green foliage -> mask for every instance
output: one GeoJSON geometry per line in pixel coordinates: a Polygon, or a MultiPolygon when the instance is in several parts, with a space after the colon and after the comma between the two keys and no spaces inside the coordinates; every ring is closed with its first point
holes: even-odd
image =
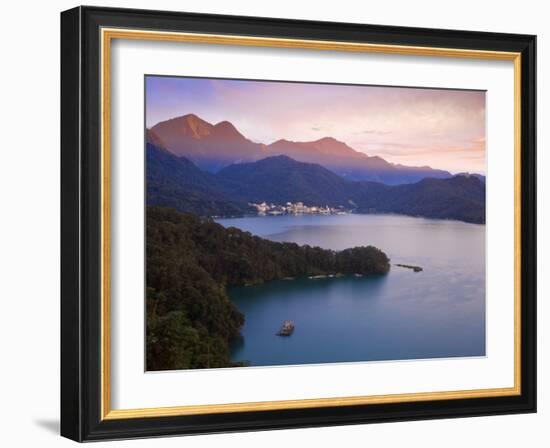
{"type": "Polygon", "coordinates": [[[215,175],[201,171],[190,161],[183,157],[177,157],[148,143],[147,156],[147,204],[174,208],[181,212],[195,213],[201,216],[239,216],[252,211],[248,206],[248,202],[271,202],[277,204],[302,201],[307,205],[356,207],[358,213],[392,213],[441,219],[453,219],[475,223],[485,223],[485,183],[480,177],[460,175],[445,179],[427,178],[413,184],[387,185],[376,182],[359,182],[346,180],[318,164],[298,162],[286,156],[269,157],[253,163],[245,163],[228,166],[215,175]]]}
{"type": "Polygon", "coordinates": [[[393,213],[439,219],[454,219],[474,223],[485,223],[485,184],[482,177],[459,175],[445,179],[427,178],[413,184],[391,185],[375,182],[357,182],[347,180],[316,164],[298,162],[285,156],[267,158],[254,163],[247,163],[232,165],[220,171],[216,176],[226,192],[236,197],[244,198],[251,202],[271,202],[277,204],[283,204],[288,201],[294,202],[301,201],[308,205],[322,205],[350,207],[353,202],[358,213],[393,213]]]}
{"type": "Polygon", "coordinates": [[[221,186],[213,175],[202,171],[186,158],[174,156],[167,151],[148,143],[146,155],[147,189],[147,204],[174,208],[183,212],[192,212],[202,216],[232,216],[241,215],[247,211],[248,207],[246,202],[232,199],[224,193],[221,186]]]}
{"type": "Polygon", "coordinates": [[[358,212],[395,213],[439,219],[452,219],[475,223],[485,223],[485,183],[477,177],[471,176],[458,175],[448,179],[426,179],[414,184],[390,186],[374,183],[362,182],[357,190],[357,196],[358,212]]]}
{"type": "Polygon", "coordinates": [[[227,229],[211,220],[188,214],[184,215],[170,209],[147,207],[147,369],[153,370],[226,367],[231,366],[229,346],[232,340],[239,337],[244,317],[231,302],[226,292],[226,286],[253,284],[283,278],[336,273],[349,274],[383,274],[388,272],[390,266],[388,257],[380,250],[372,246],[349,249],[340,252],[290,243],[271,242],[235,228],[227,229]]]}
{"type": "Polygon", "coordinates": [[[317,164],[298,162],[286,156],[268,157],[255,163],[245,163],[231,165],[221,170],[216,176],[227,191],[236,197],[242,197],[251,202],[272,202],[278,204],[283,204],[288,201],[293,202],[301,201],[309,205],[329,206],[348,205],[348,200],[353,198],[352,183],[317,164]]]}

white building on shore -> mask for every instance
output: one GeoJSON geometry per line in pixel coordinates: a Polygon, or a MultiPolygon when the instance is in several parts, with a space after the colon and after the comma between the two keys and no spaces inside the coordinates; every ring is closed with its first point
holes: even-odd
{"type": "Polygon", "coordinates": [[[257,210],[258,214],[262,216],[269,215],[277,215],[292,214],[296,215],[303,214],[322,214],[326,215],[337,214],[347,214],[352,213],[352,210],[344,208],[343,206],[334,207],[313,205],[311,206],[306,206],[302,201],[296,203],[288,202],[285,205],[269,204],[265,202],[259,203],[249,203],[249,205],[257,210]]]}

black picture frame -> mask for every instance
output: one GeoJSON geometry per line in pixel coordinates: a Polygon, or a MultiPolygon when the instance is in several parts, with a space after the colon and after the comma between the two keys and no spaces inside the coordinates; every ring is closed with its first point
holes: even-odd
{"type": "Polygon", "coordinates": [[[305,427],[536,412],[536,79],[536,36],[526,35],[323,22],[91,7],[78,7],[61,13],[61,435],[79,441],[305,427]],[[100,241],[101,229],[100,76],[100,31],[101,27],[175,31],[277,38],[336,41],[512,52],[521,53],[521,359],[521,394],[512,396],[280,410],[105,420],[101,418],[101,264],[100,241]]]}

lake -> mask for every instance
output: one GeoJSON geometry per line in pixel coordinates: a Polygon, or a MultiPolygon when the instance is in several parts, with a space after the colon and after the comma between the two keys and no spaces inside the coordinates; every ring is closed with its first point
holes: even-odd
{"type": "Polygon", "coordinates": [[[256,286],[229,289],[230,298],[246,318],[242,331],[243,339],[232,346],[232,361],[249,361],[251,366],[284,365],[318,363],[418,359],[448,357],[485,356],[485,226],[445,220],[435,220],[394,215],[349,214],[345,215],[293,215],[237,218],[217,220],[225,227],[233,226],[274,241],[288,241],[336,250],[363,245],[373,245],[384,251],[391,259],[392,267],[387,275],[358,278],[351,276],[341,278],[281,280],[256,286]],[[275,335],[284,320],[294,320],[296,327],[290,338],[275,335]],[[409,269],[395,266],[396,263],[422,266],[424,271],[416,273],[409,269]]]}

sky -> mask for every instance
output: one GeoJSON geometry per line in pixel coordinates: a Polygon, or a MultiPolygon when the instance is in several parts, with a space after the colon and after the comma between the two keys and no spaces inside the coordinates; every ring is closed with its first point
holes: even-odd
{"type": "Polygon", "coordinates": [[[294,141],[313,141],[329,135],[370,156],[377,155],[393,163],[444,169],[453,173],[464,172],[485,173],[485,92],[461,90],[329,84],[146,76],[146,126],[151,127],[161,121],[192,113],[213,124],[226,120],[232,122],[241,133],[254,142],[269,144],[282,138],[294,141]]]}

